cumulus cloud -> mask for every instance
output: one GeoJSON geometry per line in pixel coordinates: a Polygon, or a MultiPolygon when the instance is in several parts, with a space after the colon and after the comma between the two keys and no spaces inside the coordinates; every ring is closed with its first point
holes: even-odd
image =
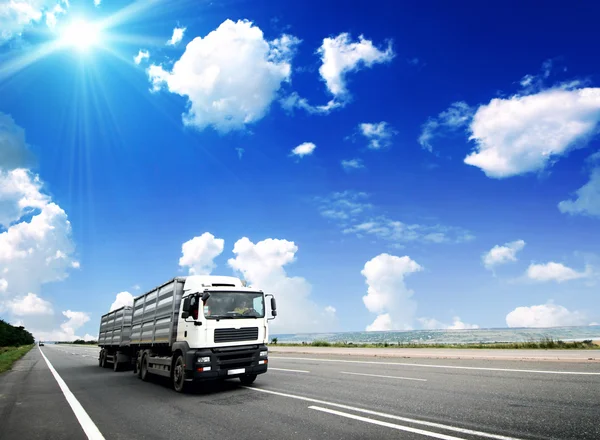
{"type": "Polygon", "coordinates": [[[399,257],[384,253],[368,261],[361,272],[368,286],[367,295],[363,296],[363,302],[369,311],[378,314],[373,323],[367,327],[367,331],[396,330],[407,330],[412,328],[412,323],[416,309],[416,303],[412,298],[414,292],[405,286],[405,277],[413,273],[423,270],[421,266],[407,256],[399,257]]]}
{"type": "Polygon", "coordinates": [[[389,62],[395,57],[390,42],[386,48],[377,48],[372,41],[366,39],[360,34],[358,42],[352,40],[350,34],[346,33],[342,33],[334,38],[325,38],[318,52],[321,56],[322,64],[318,71],[325,82],[328,90],[333,96],[345,99],[348,94],[346,77],[348,73],[367,67],[371,67],[376,64],[389,62]]]}
{"type": "Polygon", "coordinates": [[[294,276],[288,276],[285,267],[295,261],[298,248],[294,242],[286,240],[270,238],[254,243],[245,237],[236,242],[233,249],[235,257],[228,260],[229,266],[242,275],[251,285],[261,289],[267,293],[273,293],[277,300],[278,317],[272,321],[270,326],[272,332],[287,333],[302,332],[308,329],[314,332],[335,330],[336,324],[332,317],[332,310],[324,309],[316,304],[311,298],[312,287],[305,278],[294,276]]]}
{"type": "Polygon", "coordinates": [[[350,172],[356,170],[365,168],[365,166],[363,160],[359,158],[353,158],[355,159],[343,160],[341,161],[341,165],[343,169],[347,172],[350,172]]]}
{"type": "Polygon", "coordinates": [[[475,150],[464,159],[464,163],[480,168],[488,177],[503,178],[542,170],[555,159],[566,154],[571,150],[584,145],[596,133],[600,114],[600,88],[585,88],[570,90],[563,88],[554,88],[531,95],[523,96],[517,95],[507,99],[494,98],[489,104],[480,106],[474,116],[470,128],[472,133],[470,137],[476,144],[475,150]]]}
{"type": "Polygon", "coordinates": [[[570,311],[564,307],[550,302],[546,304],[529,306],[518,307],[506,315],[506,322],[509,327],[536,327],[540,328],[549,327],[574,326],[585,325],[588,323],[586,316],[582,312],[576,311],[570,311]]]}
{"type": "Polygon", "coordinates": [[[264,117],[283,83],[289,81],[291,72],[291,59],[299,40],[292,36],[284,35],[272,41],[265,41],[262,30],[246,20],[236,21],[227,20],[204,38],[197,37],[187,44],[186,49],[180,59],[176,61],[170,71],[159,65],[152,64],[147,71],[155,92],[163,88],[188,99],[188,110],[183,116],[184,124],[202,130],[210,126],[222,133],[245,128],[249,124],[256,122],[264,117]]]}
{"type": "Polygon", "coordinates": [[[45,16],[47,25],[51,28],[56,24],[56,15],[66,12],[63,7],[68,7],[69,3],[65,0],[11,0],[0,5],[0,44],[22,34],[25,29],[31,25],[40,22],[45,16]]]}
{"type": "Polygon", "coordinates": [[[600,217],[600,166],[592,170],[589,181],[575,192],[575,198],[570,200],[561,201],[558,205],[560,212],[573,215],[585,215],[593,217],[600,217]]]}
{"type": "Polygon", "coordinates": [[[462,321],[460,317],[454,315],[452,324],[446,324],[437,320],[433,318],[418,318],[417,320],[421,325],[422,328],[431,330],[440,329],[461,330],[468,329],[477,329],[480,327],[475,324],[469,324],[462,321]]]}
{"type": "Polygon", "coordinates": [[[375,64],[388,63],[395,57],[390,41],[386,47],[377,48],[370,39],[369,41],[360,35],[358,41],[353,41],[349,33],[341,33],[335,38],[324,38],[322,45],[317,52],[320,56],[322,64],[319,69],[319,73],[326,86],[328,91],[333,97],[327,104],[315,106],[310,104],[306,99],[301,97],[295,92],[280,100],[283,108],[290,111],[296,108],[301,108],[310,113],[326,114],[333,110],[344,106],[352,98],[347,86],[347,74],[366,68],[372,68],[375,64]]]}
{"type": "Polygon", "coordinates": [[[359,124],[359,131],[368,141],[368,149],[377,150],[387,147],[391,145],[391,139],[396,132],[386,121],[382,121],[378,123],[363,123],[359,124]]]}
{"type": "Polygon", "coordinates": [[[224,251],[224,239],[216,238],[207,231],[201,235],[193,238],[182,245],[182,256],[179,261],[179,265],[183,267],[189,267],[189,271],[190,275],[208,275],[216,266],[213,260],[224,251]]]}
{"type": "Polygon", "coordinates": [[[437,117],[429,118],[427,122],[422,125],[421,134],[418,140],[422,148],[428,151],[433,152],[432,142],[434,138],[446,135],[450,133],[455,132],[462,128],[466,128],[473,117],[474,109],[462,101],[453,103],[447,110],[440,113],[437,117]]]}
{"type": "Polygon", "coordinates": [[[139,50],[138,54],[134,57],[134,61],[136,65],[139,65],[142,61],[147,60],[149,59],[150,55],[149,51],[145,50],[139,50]]]}
{"type": "Polygon", "coordinates": [[[124,292],[119,292],[116,296],[115,301],[111,305],[109,311],[115,310],[125,306],[133,306],[134,297],[131,293],[127,291],[122,291],[124,292]]]}
{"type": "Polygon", "coordinates": [[[305,156],[310,155],[314,152],[316,146],[314,143],[310,142],[305,142],[292,149],[291,154],[294,156],[300,157],[301,158],[305,156]]]}
{"type": "Polygon", "coordinates": [[[65,279],[71,269],[79,267],[79,263],[74,257],[75,247],[71,237],[71,225],[65,212],[52,198],[43,192],[43,183],[37,175],[25,168],[31,161],[31,155],[26,144],[23,130],[7,115],[0,114],[0,231],[0,267],[2,294],[0,301],[0,308],[8,311],[10,315],[23,316],[24,323],[29,324],[28,315],[37,315],[35,323],[40,322],[39,316],[51,315],[52,307],[50,303],[39,296],[42,286],[46,283],[65,279]]]}
{"type": "Polygon", "coordinates": [[[506,243],[501,246],[497,245],[482,256],[483,264],[487,269],[491,269],[496,266],[499,265],[517,261],[517,253],[523,249],[525,245],[525,241],[521,240],[518,240],[506,243]]]}
{"type": "Polygon", "coordinates": [[[60,329],[58,329],[47,331],[34,329],[30,330],[37,340],[56,341],[73,341],[77,339],[92,340],[98,339],[91,335],[80,336],[75,333],[90,320],[90,315],[86,312],[66,310],[61,313],[67,320],[60,324],[60,329]]]}
{"type": "Polygon", "coordinates": [[[53,315],[53,309],[51,303],[43,299],[32,293],[28,293],[26,296],[15,298],[7,302],[4,306],[8,311],[14,315],[19,316],[44,315],[53,315]]]}
{"type": "Polygon", "coordinates": [[[175,46],[176,45],[183,39],[183,36],[187,28],[183,27],[175,27],[173,31],[173,33],[171,39],[167,41],[167,45],[175,46]]]}
{"type": "Polygon", "coordinates": [[[360,238],[367,236],[376,238],[389,243],[396,247],[400,247],[409,242],[438,243],[459,243],[469,241],[474,238],[470,232],[462,228],[437,224],[409,224],[379,213],[377,208],[368,202],[369,194],[362,192],[347,191],[334,193],[326,197],[316,197],[320,214],[324,217],[335,222],[344,234],[353,234],[360,238]]]}
{"type": "Polygon", "coordinates": [[[553,262],[549,262],[545,264],[531,264],[527,270],[527,276],[532,280],[543,282],[554,281],[560,283],[567,281],[584,278],[588,277],[592,275],[592,270],[589,265],[584,272],[579,272],[560,263],[553,262]]]}

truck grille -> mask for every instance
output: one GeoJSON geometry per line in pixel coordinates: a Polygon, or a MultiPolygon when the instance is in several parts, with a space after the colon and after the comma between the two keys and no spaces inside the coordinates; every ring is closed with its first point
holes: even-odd
{"type": "Polygon", "coordinates": [[[239,329],[229,328],[215,329],[214,338],[214,342],[228,342],[243,341],[254,340],[258,339],[258,327],[247,327],[239,329]]]}

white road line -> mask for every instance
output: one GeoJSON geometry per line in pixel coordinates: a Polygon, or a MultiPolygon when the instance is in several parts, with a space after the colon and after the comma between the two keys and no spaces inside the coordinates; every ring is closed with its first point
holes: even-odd
{"type": "Polygon", "coordinates": [[[89,440],[105,440],[105,439],[82,406],[72,393],[66,384],[43,353],[41,349],[39,349],[41,354],[48,366],[76,417],[89,440]]]}
{"type": "Polygon", "coordinates": [[[562,371],[540,370],[516,369],[511,369],[484,367],[453,366],[449,365],[441,365],[423,364],[411,363],[389,362],[365,361],[331,359],[309,358],[287,357],[275,357],[271,356],[270,359],[289,360],[297,360],[323,362],[338,362],[343,363],[366,364],[406,366],[432,368],[451,369],[477,370],[486,371],[517,372],[523,373],[546,374],[571,375],[585,375],[600,376],[600,372],[576,372],[562,371]]]}
{"type": "Polygon", "coordinates": [[[456,432],[463,434],[472,435],[499,440],[521,440],[517,438],[493,434],[474,430],[466,429],[438,423],[423,421],[365,409],[332,402],[325,401],[292,394],[251,387],[243,387],[249,390],[291,398],[318,404],[331,406],[357,412],[405,422],[420,425],[456,432]]]}
{"type": "Polygon", "coordinates": [[[277,368],[269,367],[269,371],[273,370],[278,371],[292,372],[301,373],[310,373],[310,371],[304,370],[286,369],[281,368],[277,368]]]}
{"type": "Polygon", "coordinates": [[[350,372],[341,371],[340,373],[345,374],[363,376],[375,377],[384,378],[399,379],[403,380],[416,381],[421,381],[426,382],[427,380],[428,379],[414,378],[403,377],[397,376],[379,375],[362,373],[350,372]]]}
{"type": "Polygon", "coordinates": [[[309,406],[309,409],[315,410],[348,418],[357,420],[368,423],[395,429],[413,433],[427,436],[443,440],[465,440],[463,438],[447,435],[410,427],[377,420],[343,412],[316,406],[309,406]]]}

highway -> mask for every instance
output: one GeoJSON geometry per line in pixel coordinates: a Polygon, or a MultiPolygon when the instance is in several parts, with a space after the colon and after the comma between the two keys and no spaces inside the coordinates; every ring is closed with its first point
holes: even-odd
{"type": "Polygon", "coordinates": [[[47,346],[35,348],[9,371],[0,376],[0,439],[214,439],[445,439],[505,439],[600,439],[600,362],[587,362],[391,358],[293,353],[271,353],[269,360],[270,370],[250,387],[243,387],[236,379],[217,385],[199,387],[188,394],[177,394],[162,377],[145,384],[130,371],[116,372],[98,367],[97,347],[47,346]]]}

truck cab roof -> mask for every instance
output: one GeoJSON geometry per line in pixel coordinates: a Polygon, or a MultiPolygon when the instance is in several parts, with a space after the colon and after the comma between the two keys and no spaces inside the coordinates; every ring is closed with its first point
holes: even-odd
{"type": "Polygon", "coordinates": [[[255,289],[251,289],[247,288],[246,283],[237,277],[227,276],[201,275],[191,275],[186,277],[185,276],[184,291],[201,292],[208,289],[211,290],[217,288],[223,290],[249,290],[258,291],[255,289]]]}

